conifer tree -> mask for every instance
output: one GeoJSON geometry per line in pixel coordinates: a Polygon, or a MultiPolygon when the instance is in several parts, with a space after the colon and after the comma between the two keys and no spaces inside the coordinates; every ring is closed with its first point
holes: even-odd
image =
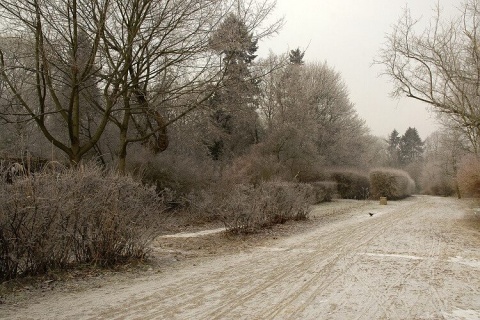
{"type": "Polygon", "coordinates": [[[398,132],[395,128],[390,134],[388,137],[387,141],[388,145],[388,149],[389,165],[395,167],[399,166],[400,164],[400,142],[401,138],[398,132]]]}
{"type": "Polygon", "coordinates": [[[234,14],[230,14],[213,34],[210,40],[210,47],[221,56],[224,69],[222,84],[209,101],[212,109],[211,120],[214,133],[207,144],[213,159],[217,160],[226,156],[240,153],[247,147],[257,141],[257,116],[256,111],[257,104],[256,97],[259,91],[257,82],[251,74],[249,67],[256,57],[255,53],[258,48],[256,40],[243,21],[234,14]]]}
{"type": "Polygon", "coordinates": [[[291,50],[289,53],[289,62],[292,64],[299,65],[303,65],[304,63],[303,59],[305,54],[306,53],[299,50],[301,49],[298,48],[294,50],[291,50]]]}
{"type": "Polygon", "coordinates": [[[423,142],[420,137],[416,128],[409,127],[401,138],[400,141],[400,160],[403,165],[407,165],[417,160],[421,159],[423,152],[423,142]]]}

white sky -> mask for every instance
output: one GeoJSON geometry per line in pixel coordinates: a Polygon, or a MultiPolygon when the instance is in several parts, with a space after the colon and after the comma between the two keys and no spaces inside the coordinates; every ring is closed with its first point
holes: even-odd
{"type": "Polygon", "coordinates": [[[304,61],[327,61],[328,65],[340,72],[350,92],[350,98],[360,116],[364,119],[374,135],[385,137],[395,128],[402,135],[409,126],[417,128],[422,139],[437,129],[435,115],[429,111],[427,105],[408,98],[394,99],[390,97],[392,87],[387,76],[378,77],[382,70],[381,66],[371,64],[385,40],[385,35],[390,32],[406,6],[410,9],[413,17],[423,17],[422,21],[427,22],[434,15],[432,10],[438,1],[447,14],[456,13],[461,0],[277,0],[277,8],[273,15],[278,18],[284,16],[286,23],[279,35],[259,43],[259,56],[266,57],[270,49],[275,53],[283,53],[290,49],[307,48],[304,61]]]}

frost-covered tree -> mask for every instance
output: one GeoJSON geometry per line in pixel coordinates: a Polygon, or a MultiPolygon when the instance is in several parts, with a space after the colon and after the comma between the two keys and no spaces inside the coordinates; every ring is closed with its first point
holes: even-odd
{"type": "Polygon", "coordinates": [[[421,160],[423,153],[423,142],[420,137],[416,128],[409,127],[404,134],[400,139],[399,145],[400,155],[400,160],[403,165],[407,165],[411,163],[416,161],[421,160]]]}
{"type": "Polygon", "coordinates": [[[231,12],[215,31],[210,40],[210,46],[222,59],[223,72],[219,87],[213,94],[210,100],[211,114],[211,137],[207,137],[212,158],[218,160],[224,157],[228,158],[233,155],[242,153],[247,147],[258,141],[257,108],[257,98],[259,94],[258,81],[251,73],[250,66],[256,57],[257,41],[254,37],[253,33],[249,31],[246,24],[236,15],[231,12]]]}
{"type": "Polygon", "coordinates": [[[17,121],[12,117],[21,115],[24,121],[33,121],[49,142],[66,154],[72,164],[79,163],[84,156],[94,148],[102,136],[109,122],[114,121],[120,130],[118,155],[122,168],[126,155],[126,145],[131,142],[140,142],[158,134],[157,140],[163,140],[166,123],[158,111],[161,106],[153,103],[154,87],[169,70],[188,70],[192,76],[187,83],[181,83],[169,87],[170,92],[181,93],[183,89],[197,86],[211,61],[205,55],[207,44],[206,37],[212,24],[222,16],[222,7],[216,0],[198,1],[189,0],[164,2],[132,0],[111,2],[107,1],[7,1],[0,2],[1,31],[3,36],[29,46],[30,50],[21,56],[6,46],[0,46],[0,76],[14,99],[3,104],[1,112],[8,121],[17,121]],[[145,125],[133,119],[141,115],[151,127],[145,125]],[[67,131],[58,131],[59,126],[67,131]],[[88,91],[100,93],[92,95],[88,91]],[[94,127],[89,121],[94,119],[94,127]],[[146,129],[145,133],[138,129],[146,129]]]}
{"type": "Polygon", "coordinates": [[[313,169],[319,166],[366,166],[360,159],[368,159],[361,155],[369,150],[368,131],[363,120],[358,117],[353,104],[349,98],[347,88],[339,73],[325,63],[309,63],[301,64],[289,63],[289,55],[277,57],[269,57],[270,63],[286,61],[287,63],[267,77],[262,86],[267,92],[261,102],[262,119],[267,127],[266,131],[265,146],[280,162],[292,164],[292,170],[300,171],[313,169]]]}
{"type": "Polygon", "coordinates": [[[418,20],[413,17],[409,10],[405,11],[388,35],[376,63],[383,65],[385,74],[393,81],[393,94],[398,97],[405,96],[425,103],[451,123],[464,128],[465,133],[471,142],[471,146],[475,153],[480,152],[478,142],[480,131],[480,110],[479,106],[480,96],[480,56],[479,51],[480,17],[480,5],[478,0],[467,0],[458,5],[458,14],[449,16],[443,14],[439,7],[432,13],[433,17],[424,29],[418,20]]]}
{"type": "Polygon", "coordinates": [[[305,53],[300,50],[300,48],[296,48],[298,49],[290,50],[289,55],[289,62],[292,64],[302,65],[304,64],[304,60],[303,60],[305,53]]]}
{"type": "Polygon", "coordinates": [[[458,198],[461,196],[456,179],[459,165],[463,157],[470,153],[468,140],[464,136],[462,132],[456,131],[449,128],[444,129],[433,133],[425,139],[424,148],[424,162],[421,177],[421,181],[422,191],[428,194],[447,196],[457,193],[458,198]]]}

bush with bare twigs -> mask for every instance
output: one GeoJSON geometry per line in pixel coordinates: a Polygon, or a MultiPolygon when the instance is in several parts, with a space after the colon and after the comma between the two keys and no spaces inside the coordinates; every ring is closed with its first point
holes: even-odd
{"type": "Polygon", "coordinates": [[[162,190],[166,188],[173,190],[180,194],[187,194],[193,190],[205,188],[212,183],[212,178],[215,174],[212,164],[204,159],[197,159],[193,157],[184,156],[170,152],[166,152],[157,156],[150,161],[142,165],[142,172],[143,180],[148,183],[156,184],[158,191],[162,190]]]}
{"type": "Polygon", "coordinates": [[[102,266],[109,266],[128,259],[144,257],[148,243],[155,235],[159,214],[165,208],[154,189],[143,185],[129,176],[120,176],[111,171],[105,172],[91,164],[78,169],[66,169],[61,172],[39,172],[32,176],[24,176],[11,183],[0,182],[0,281],[28,275],[41,274],[53,269],[65,269],[80,264],[92,264],[102,266]]]}
{"type": "Polygon", "coordinates": [[[337,190],[340,197],[344,199],[367,199],[369,196],[370,183],[368,175],[358,171],[345,169],[346,170],[338,170],[330,172],[331,179],[337,183],[337,190]]]}
{"type": "Polygon", "coordinates": [[[432,161],[425,164],[420,178],[421,190],[423,194],[438,196],[445,196],[445,197],[454,195],[457,191],[455,177],[451,176],[454,174],[447,174],[443,166],[437,162],[432,161]]]}
{"type": "Polygon", "coordinates": [[[207,214],[220,220],[224,223],[228,231],[235,233],[248,233],[277,224],[283,223],[289,220],[302,220],[307,219],[310,205],[315,202],[315,192],[313,187],[308,184],[304,184],[281,182],[264,182],[256,186],[243,184],[223,185],[215,189],[208,190],[204,190],[196,195],[192,200],[192,209],[203,214],[207,214]]]}
{"type": "Polygon", "coordinates": [[[256,186],[264,182],[272,181],[272,180],[284,178],[286,169],[274,156],[261,153],[257,148],[253,148],[251,152],[239,157],[234,160],[229,168],[227,168],[225,175],[230,182],[236,184],[252,184],[256,186]]]}
{"type": "Polygon", "coordinates": [[[332,200],[337,194],[337,183],[333,181],[319,181],[310,183],[312,185],[315,195],[315,204],[318,204],[324,202],[328,202],[332,200]]]}
{"type": "Polygon", "coordinates": [[[472,197],[480,197],[480,158],[475,155],[468,155],[463,158],[460,163],[458,168],[457,175],[457,180],[460,191],[463,196],[472,197]]]}
{"type": "Polygon", "coordinates": [[[313,187],[307,184],[282,183],[263,183],[255,188],[250,186],[240,185],[235,186],[221,204],[219,208],[219,213],[228,230],[232,232],[249,232],[291,220],[305,220],[308,216],[309,210],[309,206],[313,203],[314,195],[313,187]]]}
{"type": "Polygon", "coordinates": [[[386,197],[392,200],[396,200],[405,198],[411,195],[415,192],[415,184],[407,172],[401,170],[386,168],[380,168],[378,169],[373,169],[370,173],[370,184],[371,188],[370,192],[372,199],[378,199],[381,197],[386,197]]]}

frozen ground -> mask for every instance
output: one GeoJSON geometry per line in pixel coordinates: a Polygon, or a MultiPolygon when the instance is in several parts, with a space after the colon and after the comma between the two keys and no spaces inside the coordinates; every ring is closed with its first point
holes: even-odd
{"type": "MultiPolygon", "coordinates": [[[[438,319],[480,319],[480,218],[473,209],[468,209],[468,202],[448,198],[426,197],[413,197],[406,200],[381,206],[376,203],[343,201],[316,207],[313,213],[315,227],[304,232],[231,252],[227,249],[210,257],[193,258],[163,272],[147,274],[141,277],[109,282],[101,287],[69,292],[53,291],[16,305],[0,304],[0,318],[11,319],[438,319]]],[[[160,238],[155,244],[157,254],[161,255],[167,252],[160,238]]],[[[213,234],[220,239],[221,235],[213,234]]]]}

